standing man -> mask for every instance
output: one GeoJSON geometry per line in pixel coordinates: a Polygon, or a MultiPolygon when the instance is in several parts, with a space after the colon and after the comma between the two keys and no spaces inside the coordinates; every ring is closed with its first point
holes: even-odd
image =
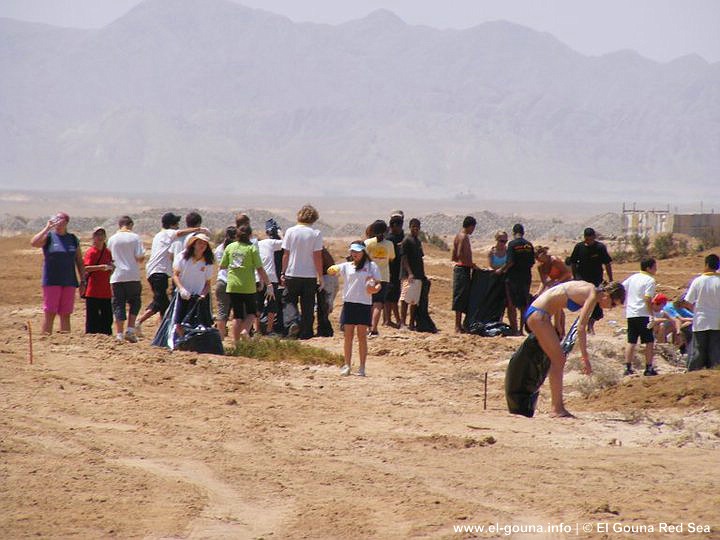
{"type": "Polygon", "coordinates": [[[507,245],[507,262],[495,273],[506,274],[506,289],[509,321],[514,335],[523,335],[523,330],[525,319],[525,311],[529,303],[529,294],[532,277],[531,270],[535,262],[534,246],[524,238],[524,225],[517,223],[512,228],[513,238],[507,245]],[[518,328],[517,313],[518,308],[520,312],[520,325],[518,328]]]}
{"type": "Polygon", "coordinates": [[[462,315],[467,313],[468,304],[470,295],[471,273],[476,266],[473,262],[470,235],[474,232],[476,225],[476,221],[474,217],[470,216],[466,216],[463,221],[461,230],[454,238],[451,261],[455,263],[453,271],[453,292],[452,309],[455,313],[455,333],[462,333],[462,315]]]}
{"type": "Polygon", "coordinates": [[[404,233],[403,229],[404,219],[402,211],[397,210],[391,216],[389,222],[389,233],[384,237],[388,240],[393,243],[394,251],[394,258],[390,260],[389,267],[390,272],[388,290],[386,297],[383,316],[383,325],[390,326],[399,327],[400,323],[400,318],[398,302],[400,297],[401,287],[400,275],[401,269],[401,262],[400,245],[404,238],[404,233]],[[393,314],[396,322],[392,322],[393,314]]]}
{"type": "Polygon", "coordinates": [[[372,295],[372,311],[370,336],[377,336],[380,317],[383,312],[389,287],[390,277],[390,263],[395,259],[395,248],[393,242],[385,238],[388,227],[386,223],[382,220],[376,220],[371,226],[373,236],[365,240],[366,250],[372,261],[378,265],[381,277],[381,286],[380,291],[372,295]]]}
{"type": "Polygon", "coordinates": [[[624,375],[630,375],[635,373],[632,367],[632,363],[638,338],[645,347],[645,376],[654,376],[658,374],[653,365],[654,343],[654,335],[651,322],[652,312],[651,300],[655,296],[656,282],[654,276],[657,271],[657,264],[654,258],[646,257],[641,260],[640,267],[641,271],[629,277],[623,282],[626,292],[627,344],[625,357],[626,361],[626,367],[624,375]]]}
{"type": "Polygon", "coordinates": [[[184,242],[184,237],[189,234],[206,230],[199,227],[191,227],[179,230],[179,224],[181,217],[171,212],[166,212],[161,219],[162,229],[154,236],[150,256],[146,264],[146,272],[147,280],[153,292],[153,300],[143,314],[138,320],[135,329],[137,335],[141,335],[141,324],[158,312],[162,318],[169,304],[168,291],[169,282],[173,272],[173,254],[169,251],[174,242],[179,239],[184,242]]]}
{"type": "MultiPolygon", "coordinates": [[[[200,229],[202,222],[202,217],[197,211],[190,211],[185,217],[186,228],[201,230],[206,234],[210,234],[210,231],[206,229],[200,229]]],[[[185,249],[189,238],[186,234],[185,236],[176,238],[173,242],[169,250],[173,259],[181,256],[185,249]]]]}
{"type": "Polygon", "coordinates": [[[107,246],[111,253],[115,267],[110,279],[112,290],[112,304],[115,323],[117,341],[137,342],[137,336],[135,330],[135,321],[141,306],[141,295],[140,264],[144,261],[145,255],[143,245],[139,235],[131,231],[135,222],[128,216],[122,216],[118,221],[119,229],[108,241],[107,246]],[[128,324],[126,335],[124,331],[124,326],[126,319],[128,324]],[[126,315],[126,305],[130,307],[126,315]]]}
{"type": "MultiPolygon", "coordinates": [[[[570,263],[574,278],[592,283],[596,286],[600,286],[603,280],[603,266],[607,275],[607,282],[613,281],[612,268],[611,264],[612,260],[604,244],[596,240],[596,231],[589,227],[584,230],[584,240],[576,244],[570,256],[570,263]]],[[[588,331],[594,334],[594,323],[603,317],[602,308],[597,303],[588,323],[588,331]]]]}
{"type": "Polygon", "coordinates": [[[419,219],[413,217],[409,223],[409,233],[403,240],[401,244],[401,276],[402,282],[400,299],[401,303],[400,323],[399,328],[405,327],[407,318],[408,306],[410,306],[410,319],[409,330],[415,330],[416,314],[422,291],[422,285],[426,277],[424,271],[424,253],[419,235],[421,224],[419,219]]]}
{"type": "Polygon", "coordinates": [[[301,319],[299,339],[308,339],[313,337],[314,311],[316,291],[321,287],[323,274],[322,255],[323,242],[321,232],[311,227],[319,218],[319,212],[309,204],[302,207],[297,214],[297,225],[287,229],[282,243],[283,253],[281,281],[286,288],[287,301],[296,305],[299,298],[301,309],[301,319]]]}
{"type": "Polygon", "coordinates": [[[720,365],[720,275],[717,270],[720,266],[720,258],[715,254],[710,254],[705,259],[705,266],[703,274],[694,279],[684,298],[677,305],[693,310],[693,347],[692,356],[688,360],[688,371],[698,370],[704,368],[712,368],[720,365]]]}

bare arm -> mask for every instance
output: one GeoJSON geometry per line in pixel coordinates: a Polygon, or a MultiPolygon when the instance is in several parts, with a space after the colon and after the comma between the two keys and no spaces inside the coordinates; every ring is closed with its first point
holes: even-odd
{"type": "Polygon", "coordinates": [[[589,375],[592,373],[592,367],[589,359],[589,355],[587,349],[587,327],[589,319],[597,303],[597,292],[593,286],[580,311],[579,318],[577,336],[577,340],[581,353],[581,357],[585,365],[585,373],[589,375]]]}
{"type": "Polygon", "coordinates": [[[613,278],[612,267],[611,263],[607,263],[605,266],[605,269],[608,277],[608,281],[613,281],[613,278]]]}
{"type": "Polygon", "coordinates": [[[86,270],[84,264],[83,260],[82,253],[80,246],[78,245],[76,252],[75,260],[75,264],[77,269],[80,280],[82,280],[85,275],[86,270]]]}
{"type": "Polygon", "coordinates": [[[53,220],[49,220],[43,229],[34,236],[31,240],[31,246],[36,248],[44,246],[48,233],[53,229],[55,225],[53,220]]]}
{"type": "Polygon", "coordinates": [[[313,251],[313,259],[316,271],[317,279],[318,283],[322,285],[323,268],[322,261],[322,251],[313,251]]]}

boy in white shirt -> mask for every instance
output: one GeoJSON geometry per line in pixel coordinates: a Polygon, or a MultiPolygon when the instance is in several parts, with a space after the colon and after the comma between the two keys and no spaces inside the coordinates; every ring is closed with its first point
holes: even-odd
{"type": "Polygon", "coordinates": [[[650,376],[658,375],[653,365],[654,345],[654,336],[651,323],[652,311],[651,301],[655,294],[656,283],[654,277],[657,271],[657,264],[654,258],[642,258],[640,266],[641,271],[629,277],[623,282],[626,292],[627,344],[625,356],[626,364],[624,375],[630,375],[635,373],[632,367],[632,363],[638,339],[645,345],[645,365],[644,376],[650,376]]]}
{"type": "Polygon", "coordinates": [[[121,341],[137,342],[137,337],[135,331],[135,321],[141,306],[141,298],[140,263],[144,261],[145,255],[143,244],[139,236],[131,230],[135,224],[129,216],[122,216],[118,222],[119,230],[108,239],[107,246],[113,257],[114,270],[110,278],[110,282],[112,289],[112,303],[116,332],[116,340],[121,341]],[[126,319],[128,324],[126,335],[124,332],[124,326],[126,319]],[[126,304],[130,308],[126,315],[126,304]]]}

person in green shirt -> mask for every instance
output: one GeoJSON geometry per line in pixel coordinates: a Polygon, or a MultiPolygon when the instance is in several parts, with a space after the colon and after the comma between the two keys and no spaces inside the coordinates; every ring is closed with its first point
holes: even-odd
{"type": "Polygon", "coordinates": [[[237,229],[237,240],[226,247],[220,265],[220,269],[227,269],[227,282],[226,291],[230,297],[230,303],[234,314],[232,329],[233,338],[236,343],[243,339],[248,339],[250,330],[254,322],[257,310],[256,297],[257,286],[255,280],[255,273],[256,269],[267,290],[266,296],[274,299],[274,290],[264,269],[259,253],[258,247],[251,242],[252,228],[248,225],[243,225],[237,229]]]}

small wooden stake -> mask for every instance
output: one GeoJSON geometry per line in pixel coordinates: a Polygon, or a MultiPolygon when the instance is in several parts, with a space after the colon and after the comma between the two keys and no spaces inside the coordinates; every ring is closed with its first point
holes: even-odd
{"type": "Polygon", "coordinates": [[[484,404],[483,409],[486,410],[487,408],[487,390],[488,376],[488,372],[486,371],[484,375],[484,404]]]}
{"type": "Polygon", "coordinates": [[[28,319],[27,324],[27,325],[29,340],[29,364],[33,364],[33,351],[32,330],[31,323],[28,319]]]}

